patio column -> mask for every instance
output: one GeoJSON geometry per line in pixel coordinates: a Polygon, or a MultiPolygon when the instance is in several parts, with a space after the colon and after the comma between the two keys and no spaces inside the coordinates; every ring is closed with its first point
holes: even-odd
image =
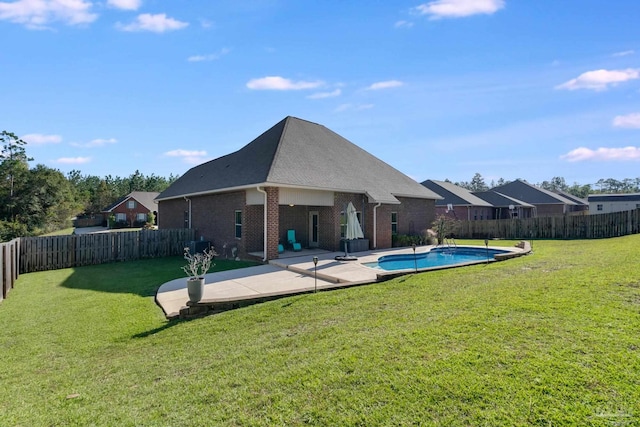
{"type": "Polygon", "coordinates": [[[279,228],[279,187],[265,187],[264,189],[266,193],[266,204],[264,208],[266,209],[266,222],[265,226],[267,231],[266,234],[266,260],[269,260],[278,258],[279,228]]]}

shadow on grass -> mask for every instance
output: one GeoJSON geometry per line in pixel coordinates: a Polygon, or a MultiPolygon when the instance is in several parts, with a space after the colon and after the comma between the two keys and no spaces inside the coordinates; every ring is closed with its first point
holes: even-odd
{"type": "MultiPolygon", "coordinates": [[[[181,268],[185,262],[182,257],[167,257],[96,265],[80,267],[73,269],[73,274],[63,282],[62,286],[72,289],[80,289],[112,293],[124,293],[135,294],[145,297],[153,297],[161,285],[169,281],[185,276],[181,268]]],[[[247,261],[215,260],[215,266],[211,268],[210,273],[254,266],[259,264],[247,261]]]]}
{"type": "Polygon", "coordinates": [[[67,288],[88,290],[100,292],[136,294],[145,297],[155,296],[157,289],[165,282],[184,276],[180,268],[185,263],[181,257],[162,258],[112,263],[73,268],[73,274],[61,284],[67,288]]]}
{"type": "MultiPolygon", "coordinates": [[[[150,304],[154,305],[162,313],[162,308],[156,304],[155,298],[158,288],[166,282],[185,276],[181,268],[185,263],[184,258],[179,257],[171,257],[112,263],[79,267],[72,269],[73,273],[60,284],[65,288],[109,293],[130,294],[148,298],[150,304]]],[[[216,260],[209,273],[243,268],[260,264],[246,261],[216,260]]],[[[168,320],[159,327],[133,335],[132,338],[145,338],[161,332],[187,320],[183,319],[168,320]]]]}
{"type": "Polygon", "coordinates": [[[169,320],[161,326],[147,331],[132,335],[132,338],[136,339],[140,339],[155,335],[181,323],[196,319],[194,318],[192,319],[175,319],[169,320]]]}

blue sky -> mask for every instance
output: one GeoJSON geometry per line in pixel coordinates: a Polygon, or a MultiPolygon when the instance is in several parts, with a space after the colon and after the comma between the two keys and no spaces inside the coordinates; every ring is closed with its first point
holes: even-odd
{"type": "Polygon", "coordinates": [[[561,175],[569,183],[592,184],[601,178],[640,178],[640,0],[453,0],[419,1],[159,0],[0,0],[0,128],[17,133],[28,142],[27,151],[34,161],[63,171],[79,170],[85,175],[128,177],[136,170],[148,175],[180,175],[196,164],[236,151],[288,115],[322,124],[415,179],[468,181],[479,172],[486,180],[523,178],[535,184],[561,175]]]}

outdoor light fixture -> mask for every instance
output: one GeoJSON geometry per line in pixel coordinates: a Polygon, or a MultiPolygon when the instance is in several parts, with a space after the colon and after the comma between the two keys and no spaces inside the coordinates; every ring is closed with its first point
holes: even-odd
{"type": "Polygon", "coordinates": [[[316,256],[313,257],[314,269],[314,293],[318,292],[317,291],[317,269],[318,257],[316,256]]]}
{"type": "Polygon", "coordinates": [[[412,246],[414,257],[414,263],[415,271],[417,274],[417,267],[416,250],[416,244],[414,243],[413,242],[412,246]]]}

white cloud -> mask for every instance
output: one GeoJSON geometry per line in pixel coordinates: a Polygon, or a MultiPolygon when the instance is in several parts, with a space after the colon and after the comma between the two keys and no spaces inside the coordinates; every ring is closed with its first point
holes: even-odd
{"type": "Polygon", "coordinates": [[[28,29],[48,29],[47,25],[52,22],[60,21],[68,25],[76,25],[92,23],[99,15],[90,12],[93,3],[82,0],[19,0],[11,3],[5,2],[0,2],[0,20],[4,20],[25,25],[28,29]]]}
{"type": "Polygon", "coordinates": [[[293,81],[289,79],[278,76],[269,76],[251,80],[246,84],[247,88],[254,90],[300,90],[316,88],[324,84],[322,81],[293,81]]]}
{"type": "Polygon", "coordinates": [[[20,138],[29,144],[33,145],[56,144],[62,142],[62,137],[59,135],[51,135],[39,134],[36,133],[32,134],[26,134],[20,138]]]}
{"type": "Polygon", "coordinates": [[[158,33],[162,33],[168,31],[178,30],[187,27],[189,23],[180,21],[166,16],[163,12],[162,14],[140,14],[133,23],[125,25],[120,23],[116,24],[117,28],[123,31],[137,32],[138,31],[149,31],[158,33]]]}
{"type": "Polygon", "coordinates": [[[339,88],[335,90],[330,92],[320,92],[307,96],[308,99],[322,99],[340,96],[341,94],[341,88],[340,90],[339,88]]]}
{"type": "Polygon", "coordinates": [[[361,104],[353,105],[355,104],[345,103],[347,104],[342,104],[337,107],[334,110],[335,113],[339,113],[347,111],[360,111],[374,108],[375,104],[361,104]]]}
{"type": "Polygon", "coordinates": [[[67,164],[84,164],[89,162],[92,160],[91,157],[64,157],[54,160],[54,163],[67,164]]]}
{"type": "Polygon", "coordinates": [[[602,147],[595,150],[583,147],[579,147],[560,157],[560,158],[570,162],[589,161],[587,160],[598,161],[629,161],[640,160],[640,147],[627,146],[629,147],[617,148],[604,148],[602,147]]]}
{"type": "Polygon", "coordinates": [[[617,52],[611,55],[614,57],[620,57],[632,55],[636,52],[633,50],[628,50],[626,51],[617,52]]]}
{"type": "Polygon", "coordinates": [[[201,28],[208,29],[213,27],[215,23],[206,19],[201,19],[199,20],[201,27],[201,28]]]}
{"type": "Polygon", "coordinates": [[[505,0],[435,0],[418,6],[413,9],[420,15],[428,15],[431,20],[445,18],[458,18],[470,16],[478,14],[492,14],[503,8],[505,4],[505,0]]]}
{"type": "Polygon", "coordinates": [[[203,150],[192,150],[176,149],[164,153],[164,156],[181,158],[184,163],[193,164],[197,165],[201,163],[206,160],[207,152],[203,150]]]}
{"type": "Polygon", "coordinates": [[[391,88],[403,86],[404,84],[403,82],[395,80],[389,80],[391,81],[386,81],[378,82],[374,83],[367,88],[369,90],[377,90],[391,88]]]}
{"type": "Polygon", "coordinates": [[[187,60],[187,61],[192,62],[196,62],[211,61],[219,59],[223,56],[229,53],[231,50],[227,48],[223,48],[217,53],[208,54],[204,55],[198,55],[190,56],[187,60]]]}
{"type": "Polygon", "coordinates": [[[103,139],[97,138],[99,139],[94,139],[90,141],[87,143],[71,143],[70,145],[77,147],[88,148],[102,147],[108,144],[114,144],[118,142],[115,138],[103,139]]]}
{"type": "Polygon", "coordinates": [[[640,128],[640,113],[633,113],[625,115],[616,116],[613,121],[613,126],[617,127],[626,128],[640,128]]]}
{"type": "Polygon", "coordinates": [[[142,0],[108,0],[107,3],[110,6],[118,9],[129,10],[136,10],[142,5],[142,0]]]}
{"type": "Polygon", "coordinates": [[[588,89],[599,91],[605,90],[610,86],[614,86],[619,83],[640,78],[640,69],[633,69],[630,68],[622,70],[605,70],[603,69],[586,72],[575,78],[555,87],[555,89],[565,89],[569,90],[588,89]]]}
{"type": "Polygon", "coordinates": [[[401,20],[399,21],[397,21],[394,25],[395,28],[412,28],[414,25],[414,23],[409,21],[401,20]]]}

